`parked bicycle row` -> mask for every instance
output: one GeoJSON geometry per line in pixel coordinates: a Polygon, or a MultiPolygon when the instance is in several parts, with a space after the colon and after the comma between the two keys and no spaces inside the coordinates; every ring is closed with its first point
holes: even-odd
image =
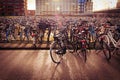
{"type": "Polygon", "coordinates": [[[79,55],[80,54],[82,55],[85,62],[86,62],[88,53],[89,53],[88,51],[90,48],[90,42],[93,41],[94,41],[94,45],[93,43],[94,48],[96,51],[101,50],[105,57],[108,62],[111,58],[113,54],[118,54],[120,49],[120,27],[119,25],[115,26],[117,25],[112,25],[111,22],[107,21],[103,23],[99,23],[101,24],[95,22],[83,21],[79,21],[80,23],[80,25],[72,26],[71,30],[70,28],[70,33],[68,28],[69,27],[65,27],[60,30],[55,36],[54,34],[54,40],[51,44],[50,49],[50,54],[51,58],[54,63],[60,63],[60,62],[63,58],[63,54],[64,56],[67,52],[68,50],[68,53],[75,53],[79,55]],[[95,26],[95,25],[99,25],[100,26],[95,26]],[[69,35],[70,34],[70,37],[69,35]]]}
{"type": "MultiPolygon", "coordinates": [[[[68,33],[67,33],[67,28],[65,28],[54,36],[54,41],[51,43],[51,45],[50,45],[50,56],[51,56],[51,58],[54,63],[60,63],[60,62],[63,59],[63,57],[66,53],[73,53],[78,55],[82,55],[82,56],[85,62],[86,62],[87,59],[87,57],[89,53],[89,47],[90,47],[90,39],[89,39],[88,35],[86,35],[86,30],[83,30],[76,33],[76,30],[78,31],[78,29],[75,30],[75,32],[73,32],[73,36],[72,36],[73,38],[72,38],[73,40],[70,40],[68,36],[68,33]],[[68,51],[68,52],[67,51],[68,51]]],[[[101,34],[98,34],[99,31],[97,29],[95,31],[97,31],[97,38],[95,39],[94,45],[93,45],[96,53],[98,53],[99,51],[102,52],[104,54],[105,58],[107,61],[110,61],[111,58],[113,54],[114,55],[114,54],[119,54],[119,51],[120,51],[120,38],[118,39],[118,36],[116,40],[115,37],[112,36],[115,35],[117,36],[118,34],[116,35],[116,31],[114,32],[109,29],[106,29],[105,32],[101,34]],[[106,31],[106,30],[108,30],[106,31]],[[113,33],[115,33],[113,34],[113,33]]]]}
{"type": "Polygon", "coordinates": [[[54,32],[59,32],[59,30],[61,30],[65,28],[67,28],[67,30],[66,31],[69,39],[72,43],[77,44],[79,42],[78,40],[83,37],[88,40],[86,41],[89,42],[95,42],[95,41],[98,37],[100,35],[106,32],[107,30],[107,28],[112,29],[116,35],[112,36],[117,38],[115,39],[119,39],[119,26],[117,24],[113,24],[113,23],[112,19],[108,18],[102,18],[84,17],[79,18],[73,17],[75,18],[67,17],[61,17],[57,16],[53,17],[47,17],[47,18],[36,16],[38,17],[31,17],[19,16],[17,17],[1,17],[0,20],[0,38],[1,42],[3,40],[7,42],[10,42],[12,40],[16,40],[16,41],[20,40],[22,42],[27,41],[29,43],[31,41],[32,41],[34,46],[36,46],[36,42],[37,43],[43,42],[43,39],[46,35],[47,37],[47,42],[51,41],[50,40],[50,36],[52,36],[56,33],[54,32]]]}

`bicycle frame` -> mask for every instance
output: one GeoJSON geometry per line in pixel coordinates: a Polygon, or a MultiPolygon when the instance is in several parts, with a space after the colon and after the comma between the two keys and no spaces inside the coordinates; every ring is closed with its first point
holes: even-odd
{"type": "Polygon", "coordinates": [[[84,40],[80,40],[80,41],[82,44],[82,48],[86,49],[86,45],[87,41],[83,39],[84,40]]]}
{"type": "Polygon", "coordinates": [[[111,31],[107,31],[109,32],[105,35],[104,36],[106,37],[108,46],[110,46],[110,42],[112,42],[112,44],[113,44],[115,48],[120,48],[118,45],[119,39],[118,42],[114,39],[112,34],[111,31]]]}

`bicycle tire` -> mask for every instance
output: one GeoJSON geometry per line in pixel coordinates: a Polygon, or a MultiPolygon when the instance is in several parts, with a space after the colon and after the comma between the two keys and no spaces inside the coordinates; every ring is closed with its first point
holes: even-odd
{"type": "Polygon", "coordinates": [[[61,47],[60,46],[57,42],[53,42],[50,46],[50,54],[51,58],[54,63],[60,63],[61,60],[63,55],[61,54],[57,54],[56,51],[57,50],[61,47]]]}
{"type": "Polygon", "coordinates": [[[108,62],[111,58],[111,52],[110,47],[106,44],[108,43],[103,42],[102,46],[104,55],[105,55],[105,57],[107,60],[108,62]]]}
{"type": "Polygon", "coordinates": [[[86,55],[87,52],[85,48],[84,50],[80,51],[82,52],[84,61],[86,62],[87,58],[87,53],[86,55]]]}
{"type": "Polygon", "coordinates": [[[94,49],[97,50],[101,49],[102,48],[101,43],[102,42],[98,39],[96,39],[94,43],[94,49]]]}

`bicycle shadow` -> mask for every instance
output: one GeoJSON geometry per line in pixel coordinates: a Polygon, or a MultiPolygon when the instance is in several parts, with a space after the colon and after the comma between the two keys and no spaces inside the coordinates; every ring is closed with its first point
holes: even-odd
{"type": "Polygon", "coordinates": [[[50,66],[55,68],[51,71],[51,75],[52,73],[50,80],[54,80],[55,78],[55,80],[59,79],[57,80],[61,79],[70,80],[70,74],[69,70],[70,72],[68,64],[65,58],[63,58],[59,64],[53,64],[50,66]]]}

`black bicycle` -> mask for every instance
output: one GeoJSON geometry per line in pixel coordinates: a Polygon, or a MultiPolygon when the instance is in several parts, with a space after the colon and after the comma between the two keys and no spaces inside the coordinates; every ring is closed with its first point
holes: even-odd
{"type": "Polygon", "coordinates": [[[69,41],[68,34],[66,30],[66,28],[65,28],[57,34],[54,35],[54,40],[51,44],[50,47],[50,54],[51,58],[54,63],[60,63],[60,62],[62,59],[64,54],[66,54],[67,49],[69,53],[70,52],[73,52],[74,50],[74,46],[73,48],[74,44],[73,46],[72,42],[69,41]]]}
{"type": "Polygon", "coordinates": [[[85,62],[86,62],[87,58],[87,50],[89,47],[89,43],[88,38],[84,35],[85,33],[85,31],[83,31],[79,32],[79,33],[74,35],[75,38],[77,38],[77,40],[75,40],[75,44],[76,42],[75,47],[75,52],[77,52],[77,53],[82,55],[85,62]]]}

